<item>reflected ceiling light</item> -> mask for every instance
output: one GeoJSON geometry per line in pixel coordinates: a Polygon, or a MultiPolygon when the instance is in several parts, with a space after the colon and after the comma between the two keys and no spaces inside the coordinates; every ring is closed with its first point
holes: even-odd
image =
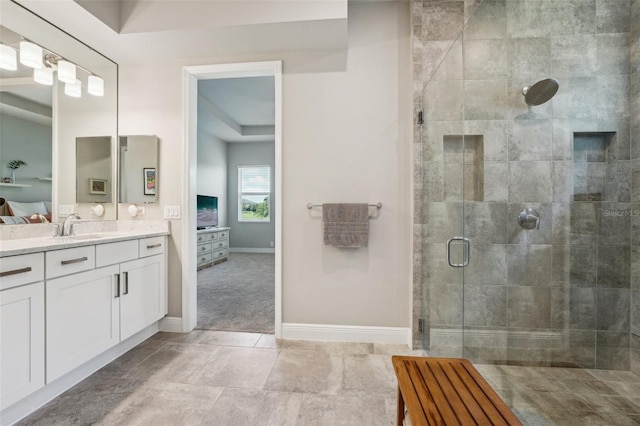
{"type": "Polygon", "coordinates": [[[104,81],[101,77],[94,75],[89,75],[88,80],[87,89],[88,93],[97,96],[104,96],[104,81]]]}
{"type": "Polygon", "coordinates": [[[34,69],[34,81],[41,84],[46,85],[53,85],[54,78],[53,75],[53,69],[45,66],[45,67],[38,69],[34,69]]]}
{"type": "Polygon", "coordinates": [[[9,46],[0,43],[0,68],[8,70],[17,70],[17,54],[16,50],[9,46]]]}
{"type": "Polygon", "coordinates": [[[20,63],[31,68],[38,69],[43,67],[43,63],[42,59],[43,55],[43,51],[41,47],[36,44],[26,41],[20,41],[20,63]]]}
{"type": "Polygon", "coordinates": [[[70,84],[75,84],[76,80],[76,65],[70,62],[64,60],[60,60],[57,62],[58,72],[58,80],[65,83],[70,84]]]}
{"type": "Polygon", "coordinates": [[[69,96],[79,98],[81,97],[82,89],[82,85],[81,81],[76,79],[74,83],[66,83],[65,86],[64,93],[69,96]]]}

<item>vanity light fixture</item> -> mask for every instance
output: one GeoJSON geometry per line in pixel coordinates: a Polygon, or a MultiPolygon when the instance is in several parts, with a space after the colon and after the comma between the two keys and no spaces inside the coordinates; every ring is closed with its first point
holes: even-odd
{"type": "Polygon", "coordinates": [[[75,84],[76,80],[76,65],[72,63],[65,60],[57,60],[58,74],[58,80],[65,83],[70,84],[75,84]]]}
{"type": "Polygon", "coordinates": [[[43,68],[37,69],[34,70],[34,81],[41,84],[52,86],[54,81],[53,73],[53,69],[45,65],[43,68]]]}
{"type": "Polygon", "coordinates": [[[34,43],[27,41],[20,41],[20,63],[31,68],[37,69],[43,67],[43,51],[41,47],[34,43]]]}
{"type": "Polygon", "coordinates": [[[64,93],[69,96],[71,97],[80,98],[82,94],[82,84],[80,80],[76,79],[74,83],[66,83],[65,86],[64,93]]]}
{"type": "Polygon", "coordinates": [[[104,96],[104,81],[101,77],[91,74],[88,78],[87,90],[89,94],[96,96],[104,96]]]}
{"type": "Polygon", "coordinates": [[[17,70],[17,53],[15,49],[11,47],[4,44],[0,44],[0,68],[13,71],[17,70]]]}

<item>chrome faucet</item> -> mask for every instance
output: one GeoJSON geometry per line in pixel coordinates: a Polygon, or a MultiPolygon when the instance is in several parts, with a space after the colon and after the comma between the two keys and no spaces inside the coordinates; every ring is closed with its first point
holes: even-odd
{"type": "Polygon", "coordinates": [[[72,226],[71,222],[73,218],[78,220],[82,218],[76,213],[70,213],[65,219],[62,226],[62,231],[60,235],[61,236],[67,236],[71,235],[72,226]]]}

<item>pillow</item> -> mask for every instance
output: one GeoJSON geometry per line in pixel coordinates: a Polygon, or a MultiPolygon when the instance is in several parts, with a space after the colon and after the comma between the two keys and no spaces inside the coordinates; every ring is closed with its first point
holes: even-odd
{"type": "Polygon", "coordinates": [[[44,201],[44,204],[48,214],[51,214],[52,212],[52,202],[50,201],[44,201]]]}
{"type": "Polygon", "coordinates": [[[9,224],[27,224],[31,222],[27,219],[28,218],[23,217],[5,216],[0,216],[0,223],[9,224]]]}
{"type": "Polygon", "coordinates": [[[34,202],[30,203],[17,202],[13,201],[7,201],[9,213],[13,216],[29,216],[35,213],[44,215],[48,214],[46,207],[43,201],[34,202]]]}

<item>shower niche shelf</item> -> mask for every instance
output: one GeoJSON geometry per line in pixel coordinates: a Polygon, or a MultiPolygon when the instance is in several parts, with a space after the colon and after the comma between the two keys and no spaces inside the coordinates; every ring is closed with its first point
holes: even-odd
{"type": "Polygon", "coordinates": [[[445,201],[484,201],[484,140],[483,135],[444,135],[443,140],[444,169],[443,174],[443,192],[445,201]]]}
{"type": "Polygon", "coordinates": [[[611,152],[615,147],[616,132],[575,132],[573,139],[573,201],[584,202],[618,201],[619,187],[620,182],[617,171],[617,157],[611,152]]]}

